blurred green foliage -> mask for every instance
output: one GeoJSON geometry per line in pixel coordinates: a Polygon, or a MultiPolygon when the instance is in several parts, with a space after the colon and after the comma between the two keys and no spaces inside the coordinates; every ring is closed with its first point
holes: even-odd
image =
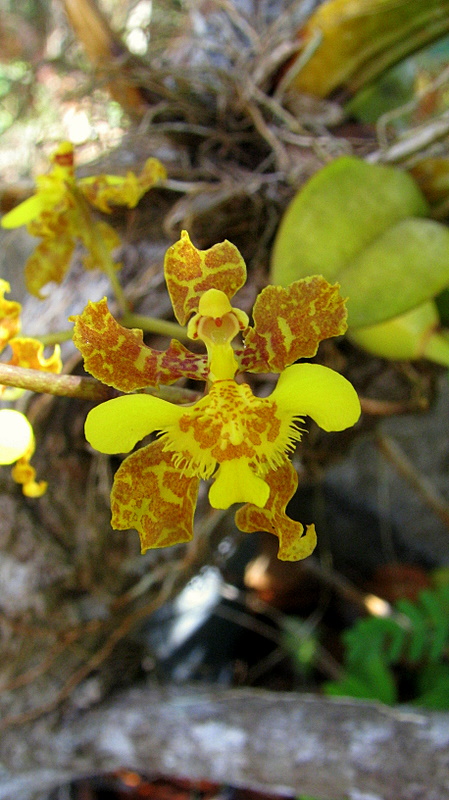
{"type": "Polygon", "coordinates": [[[433,709],[449,710],[449,582],[443,582],[432,589],[425,589],[420,593],[416,602],[405,599],[400,600],[394,605],[395,613],[392,617],[372,617],[360,619],[342,635],[345,648],[344,665],[344,678],[326,683],[324,689],[328,695],[350,696],[380,701],[390,705],[403,701],[433,709]]]}

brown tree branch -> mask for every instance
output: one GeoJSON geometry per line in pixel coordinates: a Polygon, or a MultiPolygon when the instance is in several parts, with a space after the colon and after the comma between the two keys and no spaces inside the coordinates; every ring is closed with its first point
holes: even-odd
{"type": "Polygon", "coordinates": [[[0,363],[0,385],[11,386],[40,393],[47,393],[58,396],[75,397],[86,400],[95,401],[103,401],[111,397],[111,389],[93,378],[70,375],[55,374],[33,369],[0,363]]]}
{"type": "Polygon", "coordinates": [[[394,708],[353,700],[245,689],[229,690],[214,688],[158,688],[144,686],[126,691],[103,706],[87,712],[69,725],[67,721],[54,728],[54,719],[42,719],[33,726],[5,731],[0,742],[0,800],[27,799],[76,777],[127,767],[148,774],[208,779],[215,782],[297,796],[305,793],[324,800],[440,800],[449,797],[449,714],[410,708],[394,708]]]}

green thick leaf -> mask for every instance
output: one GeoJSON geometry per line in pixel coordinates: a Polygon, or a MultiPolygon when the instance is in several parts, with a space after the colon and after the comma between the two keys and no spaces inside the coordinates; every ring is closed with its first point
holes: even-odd
{"type": "Polygon", "coordinates": [[[449,230],[443,225],[432,220],[411,218],[400,222],[390,228],[355,257],[337,276],[343,296],[348,296],[348,322],[353,327],[372,325],[402,314],[433,297],[449,284],[449,230]]]}
{"type": "Polygon", "coordinates": [[[402,314],[432,297],[449,284],[449,230],[441,224],[424,218],[428,213],[428,206],[418,187],[409,175],[395,168],[369,164],[354,157],[342,157],[319,171],[294,198],[282,220],[273,249],[271,279],[274,284],[287,285],[293,281],[312,274],[322,274],[327,280],[340,282],[343,295],[348,296],[348,322],[351,327],[372,325],[402,314]]]}
{"type": "Polygon", "coordinates": [[[397,222],[408,217],[427,216],[428,209],[427,203],[413,179],[406,173],[388,166],[371,165],[357,158],[344,156],[334,161],[315,174],[292,200],[280,224],[273,250],[271,272],[273,283],[287,285],[295,280],[314,274],[322,274],[329,280],[333,279],[355,256],[382,233],[397,222]]]}

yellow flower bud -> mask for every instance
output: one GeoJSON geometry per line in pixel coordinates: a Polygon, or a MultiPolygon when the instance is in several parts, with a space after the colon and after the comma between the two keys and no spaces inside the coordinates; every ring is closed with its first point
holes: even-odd
{"type": "Polygon", "coordinates": [[[12,464],[27,453],[29,451],[34,449],[34,440],[33,429],[27,418],[19,412],[12,409],[0,409],[0,464],[5,465],[12,464]]]}

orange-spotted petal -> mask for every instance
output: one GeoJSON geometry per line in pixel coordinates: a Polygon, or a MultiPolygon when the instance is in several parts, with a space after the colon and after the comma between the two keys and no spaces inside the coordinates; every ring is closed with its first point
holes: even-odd
{"type": "Polygon", "coordinates": [[[346,321],[347,314],[344,299],[339,295],[339,284],[331,285],[321,276],[314,276],[296,281],[286,288],[279,286],[268,286],[259,294],[253,309],[254,326],[245,334],[245,349],[238,354],[242,371],[261,372],[280,372],[299,358],[309,358],[315,355],[320,341],[327,338],[343,334],[347,328],[346,321]]]}
{"type": "Polygon", "coordinates": [[[147,191],[166,178],[166,169],[156,158],[149,158],[139,176],[130,171],[125,176],[107,175],[92,176],[78,180],[78,185],[89,203],[105,213],[111,213],[111,206],[123,205],[133,209],[147,191]]]}
{"type": "Polygon", "coordinates": [[[6,300],[4,295],[10,292],[10,284],[6,281],[0,278],[0,353],[10,339],[17,335],[20,330],[21,326],[20,316],[21,312],[21,306],[18,302],[6,300]]]}
{"type": "Polygon", "coordinates": [[[197,312],[201,295],[209,289],[215,289],[223,292],[230,299],[246,281],[246,265],[241,255],[235,246],[226,240],[213,246],[207,250],[199,250],[193,245],[187,232],[183,230],[180,240],[168,249],[165,257],[164,268],[166,281],[175,315],[180,324],[184,325],[192,314],[197,312]]]}
{"type": "Polygon", "coordinates": [[[143,334],[141,330],[124,328],[114,318],[109,311],[106,298],[98,302],[89,302],[82,314],[71,318],[75,323],[73,341],[83,356],[86,370],[99,380],[121,391],[129,392],[149,386],[168,385],[183,377],[199,380],[205,380],[207,376],[207,359],[205,355],[191,353],[178,340],[172,340],[168,349],[164,351],[158,351],[145,345],[143,341],[143,334]]]}
{"type": "Polygon", "coordinates": [[[295,470],[290,462],[286,460],[277,470],[270,470],[265,477],[265,481],[269,485],[270,493],[266,505],[262,508],[249,504],[245,505],[236,512],[235,521],[238,528],[244,532],[268,531],[278,537],[279,541],[278,557],[280,560],[297,561],[305,558],[311,554],[315,548],[317,539],[314,524],[306,525],[305,530],[302,524],[289,518],[285,512],[287,504],[296,491],[298,480],[295,470]]]}
{"type": "Polygon", "coordinates": [[[43,299],[41,289],[51,281],[61,284],[69,267],[74,247],[74,239],[70,236],[62,236],[58,237],[45,237],[27,261],[25,268],[25,279],[27,290],[36,297],[43,299]]]}
{"type": "Polygon", "coordinates": [[[53,352],[48,358],[44,356],[44,345],[37,340],[30,338],[22,337],[18,337],[10,340],[9,344],[12,350],[12,357],[8,362],[10,365],[23,367],[53,373],[60,373],[62,369],[62,364],[59,345],[55,346],[53,352]]]}
{"type": "Polygon", "coordinates": [[[343,376],[331,369],[317,364],[304,363],[290,366],[281,373],[277,385],[269,398],[277,404],[280,415],[303,416],[308,415],[322,428],[327,431],[338,431],[343,430],[353,425],[358,421],[361,411],[359,398],[352,384],[343,376]]]}
{"type": "MultiPolygon", "coordinates": [[[[103,247],[109,255],[115,248],[119,247],[121,240],[116,231],[107,223],[103,221],[98,221],[83,229],[78,228],[78,235],[88,253],[83,258],[83,267],[88,270],[101,268],[104,261],[103,247]]],[[[121,264],[115,264],[116,269],[120,268],[121,264]]]]}
{"type": "Polygon", "coordinates": [[[190,541],[193,535],[193,519],[197,498],[199,478],[185,476],[173,465],[171,454],[164,452],[161,440],[157,440],[126,458],[116,473],[111,495],[112,527],[120,530],[136,528],[140,536],[142,552],[150,548],[163,547],[190,541]]]}
{"type": "Polygon", "coordinates": [[[184,412],[183,408],[151,395],[137,394],[118,397],[100,404],[92,409],[87,416],[85,426],[86,438],[93,447],[103,453],[112,454],[123,452],[128,452],[145,436],[155,431],[160,430],[171,424],[176,424],[184,412]]]}

